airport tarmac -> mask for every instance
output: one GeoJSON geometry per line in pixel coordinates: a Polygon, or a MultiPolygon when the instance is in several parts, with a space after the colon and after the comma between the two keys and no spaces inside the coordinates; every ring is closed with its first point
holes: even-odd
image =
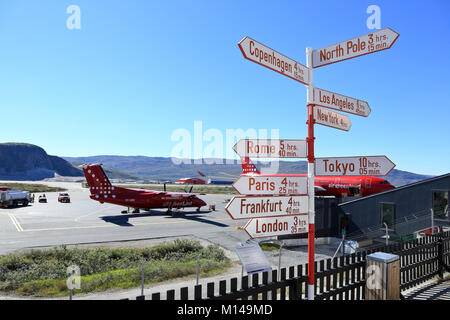
{"type": "MultiPolygon", "coordinates": [[[[0,209],[0,255],[23,250],[36,249],[65,245],[80,247],[113,246],[142,246],[147,244],[168,241],[181,237],[189,237],[213,244],[217,244],[224,248],[232,260],[238,261],[234,248],[241,243],[250,239],[245,231],[236,229],[236,227],[245,225],[247,220],[232,220],[224,209],[232,195],[199,195],[209,205],[214,203],[216,210],[212,212],[203,207],[200,212],[196,212],[196,208],[186,208],[173,216],[167,214],[165,209],[146,211],[136,214],[120,214],[124,207],[108,204],[102,204],[89,198],[89,190],[81,187],[81,183],[65,182],[41,182],[47,185],[67,188],[71,199],[71,203],[61,203],[57,202],[58,192],[46,192],[47,203],[37,203],[38,196],[42,193],[35,193],[35,202],[25,207],[10,209],[0,209]]],[[[307,246],[301,246],[291,249],[287,248],[283,249],[282,258],[282,267],[307,263],[307,246]]],[[[333,244],[316,246],[316,260],[326,259],[332,256],[337,246],[333,244]]],[[[277,268],[279,259],[278,250],[265,252],[273,268],[277,268]]]]}

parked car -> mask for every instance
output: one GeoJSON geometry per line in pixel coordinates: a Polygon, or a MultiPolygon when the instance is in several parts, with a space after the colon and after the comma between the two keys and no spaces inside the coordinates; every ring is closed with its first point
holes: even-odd
{"type": "Polygon", "coordinates": [[[47,199],[45,195],[45,194],[41,195],[40,194],[38,201],[40,203],[47,203],[47,199]]]}
{"type": "Polygon", "coordinates": [[[60,193],[58,197],[58,202],[65,203],[70,203],[70,197],[68,193],[60,193]]]}

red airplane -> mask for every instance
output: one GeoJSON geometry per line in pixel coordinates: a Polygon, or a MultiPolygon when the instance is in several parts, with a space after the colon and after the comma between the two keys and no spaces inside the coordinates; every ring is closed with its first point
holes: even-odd
{"type": "MultiPolygon", "coordinates": [[[[396,187],[392,185],[386,180],[378,177],[370,176],[315,176],[315,196],[333,196],[337,197],[358,196],[365,196],[376,193],[393,189],[396,187]]],[[[281,174],[262,174],[251,161],[249,157],[242,157],[241,162],[243,174],[252,174],[266,176],[284,176],[281,174]]],[[[297,176],[308,176],[305,174],[300,174],[297,176]]]]}
{"type": "Polygon", "coordinates": [[[138,189],[131,189],[113,186],[107,177],[100,164],[86,164],[81,166],[87,181],[91,193],[90,198],[101,203],[110,203],[124,206],[135,209],[134,213],[138,213],[140,208],[148,211],[151,209],[167,208],[169,213],[172,209],[177,209],[191,207],[196,207],[198,212],[202,206],[206,206],[205,202],[192,193],[186,193],[159,191],[138,189]]]}

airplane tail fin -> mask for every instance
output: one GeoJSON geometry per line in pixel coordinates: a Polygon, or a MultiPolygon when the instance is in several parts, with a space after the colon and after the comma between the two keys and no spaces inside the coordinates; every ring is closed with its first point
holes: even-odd
{"type": "Polygon", "coordinates": [[[109,180],[100,164],[88,164],[82,166],[83,171],[86,178],[87,183],[92,194],[106,194],[111,193],[112,186],[109,180]]]}
{"type": "Polygon", "coordinates": [[[260,174],[260,172],[257,168],[251,161],[249,157],[241,157],[241,160],[242,170],[244,174],[251,173],[260,174]]]}

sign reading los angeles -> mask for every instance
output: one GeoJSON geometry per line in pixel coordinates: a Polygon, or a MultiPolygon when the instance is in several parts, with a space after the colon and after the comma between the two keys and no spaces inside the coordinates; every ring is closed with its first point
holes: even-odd
{"type": "Polygon", "coordinates": [[[381,30],[354,38],[349,40],[345,41],[320,49],[314,50],[312,54],[312,67],[315,68],[353,58],[391,48],[393,44],[400,35],[388,27],[381,30]]]}
{"type": "Polygon", "coordinates": [[[313,92],[312,99],[314,104],[317,105],[337,110],[345,112],[352,114],[366,117],[370,114],[371,110],[367,102],[335,93],[321,89],[317,88],[313,88],[313,92]]]}
{"type": "Polygon", "coordinates": [[[241,139],[233,146],[233,150],[241,157],[268,158],[307,158],[307,147],[306,140],[290,140],[268,139],[241,139]]]}
{"type": "Polygon", "coordinates": [[[385,156],[368,156],[364,157],[341,157],[319,158],[315,158],[315,174],[323,176],[332,176],[336,175],[339,176],[343,175],[348,176],[383,176],[388,174],[395,166],[393,162],[385,156]]]}
{"type": "Polygon", "coordinates": [[[307,176],[291,175],[276,176],[268,175],[241,175],[233,184],[233,186],[239,194],[250,195],[300,195],[307,194],[307,176]]]}
{"type": "Polygon", "coordinates": [[[308,215],[296,215],[294,216],[288,216],[272,218],[252,219],[245,225],[244,229],[248,234],[251,238],[270,237],[291,234],[308,233],[308,215]]]}
{"type": "Polygon", "coordinates": [[[249,60],[261,65],[306,85],[310,84],[309,73],[309,69],[303,65],[254,40],[248,37],[246,37],[238,43],[238,45],[244,57],[249,60]]]}
{"type": "Polygon", "coordinates": [[[314,118],[315,122],[322,125],[327,126],[346,131],[349,131],[351,126],[351,122],[348,116],[317,106],[315,106],[314,111],[314,118]]]}
{"type": "Polygon", "coordinates": [[[301,214],[306,214],[308,209],[308,196],[269,196],[265,197],[245,196],[234,196],[225,208],[226,212],[235,220],[255,218],[272,217],[301,214]]]}

